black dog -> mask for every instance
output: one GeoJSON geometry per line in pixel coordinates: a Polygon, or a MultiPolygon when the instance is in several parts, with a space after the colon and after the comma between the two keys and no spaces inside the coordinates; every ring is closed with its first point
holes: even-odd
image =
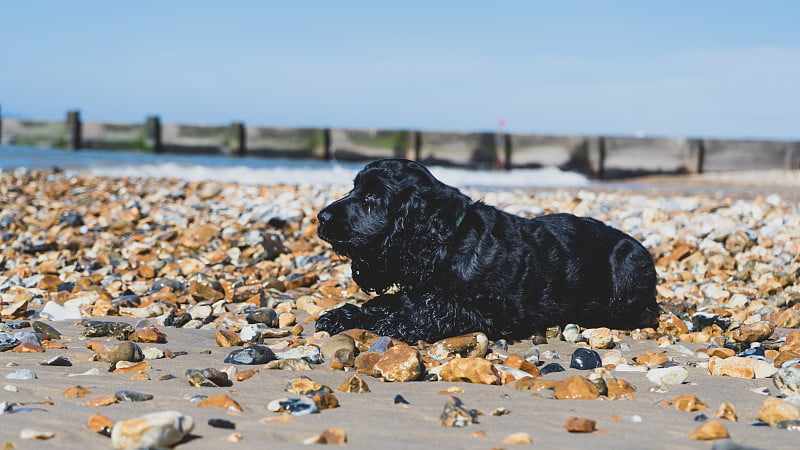
{"type": "Polygon", "coordinates": [[[606,326],[623,330],[654,325],[659,310],[655,299],[656,274],[651,254],[634,238],[599,221],[567,214],[555,214],[529,219],[514,216],[480,202],[473,202],[458,190],[437,180],[423,165],[407,160],[389,159],[370,163],[356,176],[351,193],[326,207],[318,215],[318,236],[332,244],[334,251],[351,258],[353,279],[362,289],[383,294],[365,303],[361,308],[348,304],[321,315],[315,328],[334,334],[350,328],[361,328],[412,343],[421,340],[429,342],[471,332],[483,332],[491,339],[523,339],[533,335],[542,338],[548,326],[576,323],[588,327],[606,326]],[[396,293],[384,294],[392,286],[398,287],[396,293]]]}

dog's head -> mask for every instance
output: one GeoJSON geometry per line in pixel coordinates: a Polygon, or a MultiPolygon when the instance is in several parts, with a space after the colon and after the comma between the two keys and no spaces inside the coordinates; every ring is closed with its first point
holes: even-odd
{"type": "Polygon", "coordinates": [[[410,267],[420,263],[420,259],[436,257],[431,252],[441,252],[442,246],[450,241],[462,218],[470,199],[457,190],[439,181],[421,164],[409,160],[389,159],[371,162],[356,176],[353,188],[347,196],[330,204],[318,214],[318,235],[330,243],[336,252],[353,259],[353,277],[362,288],[381,292],[400,281],[410,267]]]}

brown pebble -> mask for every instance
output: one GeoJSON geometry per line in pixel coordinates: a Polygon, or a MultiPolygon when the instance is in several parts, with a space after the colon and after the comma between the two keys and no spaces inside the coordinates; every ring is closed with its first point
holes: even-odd
{"type": "Polygon", "coordinates": [[[648,367],[657,367],[669,361],[670,359],[666,354],[661,352],[657,353],[649,349],[647,352],[636,357],[636,363],[644,365],[648,367]]]}
{"type": "Polygon", "coordinates": [[[245,370],[237,371],[235,375],[235,379],[240,382],[248,379],[252,377],[256,374],[259,373],[259,369],[248,369],[250,370],[245,370]]]}
{"type": "Polygon", "coordinates": [[[555,388],[555,398],[561,400],[591,400],[599,398],[599,393],[596,387],[589,381],[579,375],[573,375],[559,383],[555,388]]]}
{"type": "Polygon", "coordinates": [[[315,394],[312,398],[319,410],[331,409],[339,407],[339,403],[338,400],[334,394],[330,393],[319,392],[315,394]]]}
{"type": "Polygon", "coordinates": [[[226,395],[222,394],[223,395],[215,395],[209,396],[197,404],[198,407],[205,407],[209,406],[222,408],[230,412],[235,412],[239,413],[244,412],[244,409],[234,400],[226,395]]]}
{"type": "Polygon", "coordinates": [[[482,358],[454,358],[444,365],[439,373],[443,381],[450,382],[467,382],[480,384],[495,385],[500,384],[500,379],[497,370],[491,362],[482,358]]]}
{"type": "Polygon", "coordinates": [[[795,406],[785,401],[772,397],[767,397],[764,401],[758,413],[758,419],[768,424],[773,425],[785,420],[796,420],[800,419],[800,410],[795,406]]]}
{"type": "Polygon", "coordinates": [[[110,430],[114,427],[114,423],[111,419],[99,414],[95,414],[88,418],[87,424],[87,428],[98,433],[102,432],[106,433],[110,433],[110,430]]]}
{"type": "Polygon", "coordinates": [[[379,353],[373,352],[366,352],[358,355],[355,359],[354,366],[357,373],[367,375],[373,376],[375,364],[381,359],[383,355],[379,353]]]}
{"type": "Polygon", "coordinates": [[[564,423],[564,427],[568,432],[575,433],[590,433],[596,430],[596,421],[587,418],[571,417],[564,423]]]}
{"type": "Polygon", "coordinates": [[[675,397],[671,402],[676,410],[686,412],[690,412],[699,411],[708,408],[708,405],[699,400],[696,396],[689,394],[685,394],[675,397]]]}
{"type": "Polygon", "coordinates": [[[698,440],[709,440],[724,439],[730,437],[727,429],[721,422],[714,420],[709,420],[692,429],[689,434],[691,439],[698,440]]]}
{"type": "Polygon", "coordinates": [[[65,391],[63,391],[62,395],[67,398],[83,398],[87,396],[90,392],[89,390],[81,386],[78,385],[67,388],[65,391]]]}
{"type": "Polygon", "coordinates": [[[128,365],[121,362],[117,364],[117,366],[112,373],[131,373],[150,369],[151,367],[149,363],[145,361],[140,362],[128,365]]]}
{"type": "Polygon", "coordinates": [[[338,392],[361,393],[367,393],[371,392],[366,382],[362,379],[356,375],[352,375],[346,379],[342,385],[338,386],[335,390],[338,392]]]}
{"type": "Polygon", "coordinates": [[[529,434],[524,432],[519,432],[517,433],[513,433],[507,436],[501,441],[503,444],[522,445],[527,445],[532,444],[532,440],[529,434]]]}
{"type": "Polygon", "coordinates": [[[715,412],[714,417],[736,422],[738,418],[734,408],[730,403],[723,402],[715,412]]]}
{"type": "Polygon", "coordinates": [[[320,434],[304,440],[304,444],[325,444],[343,446],[347,441],[347,436],[345,431],[340,428],[332,427],[320,434]]]}
{"type": "Polygon", "coordinates": [[[86,405],[92,407],[97,407],[108,406],[116,403],[119,401],[115,395],[110,395],[106,396],[97,397],[86,402],[86,405]]]}
{"type": "Polygon", "coordinates": [[[149,380],[152,378],[147,373],[143,371],[139,371],[139,372],[134,373],[128,377],[128,379],[133,380],[149,380]]]}
{"type": "Polygon", "coordinates": [[[29,342],[26,342],[16,346],[12,351],[16,353],[42,353],[45,351],[43,347],[29,342]]]}
{"type": "Polygon", "coordinates": [[[218,330],[215,336],[215,340],[218,346],[223,347],[230,347],[241,346],[242,342],[240,336],[236,333],[224,330],[218,330]]]}
{"type": "Polygon", "coordinates": [[[537,366],[529,362],[520,356],[518,355],[510,355],[503,363],[505,366],[521,370],[527,373],[533,377],[537,377],[542,376],[537,366]]]}
{"type": "Polygon", "coordinates": [[[393,381],[402,382],[418,380],[423,376],[424,369],[419,352],[416,348],[404,345],[398,345],[388,348],[374,366],[374,374],[381,377],[386,381],[393,381]]]}

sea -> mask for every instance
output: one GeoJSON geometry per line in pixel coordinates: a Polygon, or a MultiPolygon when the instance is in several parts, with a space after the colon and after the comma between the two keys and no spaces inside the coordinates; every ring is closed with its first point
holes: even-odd
{"type": "MultiPolygon", "coordinates": [[[[222,155],[192,155],[163,153],[159,154],[113,150],[83,150],[73,151],[17,146],[0,146],[0,173],[18,170],[45,169],[59,169],[68,173],[115,177],[137,177],[174,178],[189,181],[214,181],[267,185],[281,184],[298,185],[349,185],[364,163],[343,162],[334,160],[322,161],[256,157],[237,157],[222,155]]],[[[430,171],[444,183],[461,188],[477,188],[576,187],[588,185],[590,181],[583,174],[563,171],[555,168],[517,169],[506,171],[475,170],[449,167],[431,166],[430,171]]]]}

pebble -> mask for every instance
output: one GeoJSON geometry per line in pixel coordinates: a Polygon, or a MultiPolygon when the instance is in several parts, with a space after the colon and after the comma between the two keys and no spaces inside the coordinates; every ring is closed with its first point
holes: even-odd
{"type": "Polygon", "coordinates": [[[559,400],[590,400],[597,399],[600,395],[596,386],[586,379],[578,375],[573,375],[558,384],[555,388],[555,398],[559,400]]]}
{"type": "Polygon", "coordinates": [[[578,348],[573,352],[569,368],[574,368],[580,370],[591,370],[602,366],[602,359],[596,351],[583,348],[578,348]]]}
{"type": "Polygon", "coordinates": [[[332,359],[337,351],[344,350],[348,351],[351,355],[355,355],[356,347],[354,339],[348,335],[340,333],[330,337],[323,342],[320,348],[322,355],[325,359],[332,359]]]}
{"type": "Polygon", "coordinates": [[[227,373],[213,368],[207,368],[202,370],[192,369],[186,369],[185,376],[190,385],[197,387],[225,387],[233,385],[227,373]]]}
{"type": "Polygon", "coordinates": [[[441,379],[447,382],[466,382],[491,385],[500,384],[500,377],[496,368],[492,363],[485,359],[476,357],[470,357],[468,358],[456,358],[451,360],[444,365],[439,372],[441,379]]]}
{"type": "MultiPolygon", "coordinates": [[[[404,382],[417,380],[421,379],[424,373],[424,366],[420,358],[419,351],[413,347],[402,345],[400,346],[389,347],[384,354],[380,355],[378,360],[374,364],[373,369],[375,376],[382,377],[384,381],[391,381],[404,382]]],[[[370,352],[366,354],[377,354],[370,352]]]]}
{"type": "Polygon", "coordinates": [[[51,358],[40,363],[40,365],[47,366],[72,366],[71,361],[67,357],[63,356],[56,356],[51,358]]]}
{"type": "Polygon", "coordinates": [[[319,435],[313,436],[304,440],[302,444],[322,444],[343,446],[347,441],[347,434],[343,429],[335,427],[327,429],[319,435]]]}
{"type": "Polygon", "coordinates": [[[777,370],[773,379],[775,386],[779,389],[782,394],[795,403],[800,404],[800,368],[796,365],[790,365],[792,366],[783,367],[777,370]]]}
{"type": "Polygon", "coordinates": [[[307,397],[284,398],[272,401],[267,405],[267,409],[274,412],[287,412],[293,416],[298,416],[316,413],[319,413],[319,408],[313,400],[307,397]]]}
{"type": "Polygon", "coordinates": [[[452,396],[448,398],[444,408],[440,416],[440,422],[443,426],[450,427],[463,427],[471,424],[478,423],[478,412],[465,406],[461,400],[458,397],[452,396]]]}
{"type": "Polygon", "coordinates": [[[596,421],[591,419],[575,417],[570,417],[564,424],[564,429],[571,433],[590,433],[596,430],[596,421]]]}
{"type": "Polygon", "coordinates": [[[278,358],[270,348],[263,345],[252,345],[243,349],[239,349],[232,352],[225,358],[224,363],[251,365],[265,364],[278,358]]]}
{"type": "Polygon", "coordinates": [[[20,431],[20,438],[24,440],[29,440],[33,439],[42,440],[47,440],[51,439],[55,437],[55,433],[48,431],[42,431],[34,430],[29,428],[25,428],[20,431]]]}
{"type": "Polygon", "coordinates": [[[563,372],[566,370],[561,364],[553,362],[554,363],[549,363],[544,366],[540,369],[540,373],[543,375],[549,374],[550,373],[554,373],[563,372]]]}
{"type": "Polygon", "coordinates": [[[708,369],[711,374],[717,376],[727,376],[741,378],[767,378],[773,376],[777,371],[774,365],[759,359],[744,357],[733,356],[723,359],[717,357],[713,357],[709,360],[708,369]]]}
{"type": "Polygon", "coordinates": [[[214,428],[229,429],[235,429],[237,425],[233,422],[225,419],[216,418],[212,418],[207,421],[208,425],[214,428]]]}
{"type": "Polygon", "coordinates": [[[361,378],[356,375],[351,375],[339,386],[335,390],[338,392],[361,393],[367,393],[371,392],[369,387],[367,383],[361,378]]]}
{"type": "Polygon", "coordinates": [[[306,361],[311,364],[321,364],[323,361],[322,353],[319,347],[310,345],[302,345],[290,349],[276,354],[276,358],[281,359],[301,359],[306,361]]]}
{"type": "Polygon", "coordinates": [[[111,432],[112,446],[117,449],[154,448],[170,447],[178,443],[194,429],[194,418],[177,411],[163,411],[148,414],[128,420],[117,422],[111,432]]]}
{"type": "Polygon", "coordinates": [[[681,366],[673,366],[671,367],[657,368],[648,370],[646,376],[652,383],[660,386],[677,385],[683,383],[688,376],[688,371],[681,366]]]}
{"type": "Polygon", "coordinates": [[[110,363],[115,363],[121,361],[138,362],[144,360],[144,355],[140,347],[135,343],[128,341],[109,346],[98,343],[94,343],[87,344],[88,347],[91,344],[91,348],[95,353],[98,360],[110,363]]]}
{"type": "Polygon", "coordinates": [[[715,412],[714,417],[731,421],[735,422],[738,421],[738,417],[734,408],[730,403],[723,402],[715,412]]]}
{"type": "Polygon", "coordinates": [[[44,322],[37,320],[32,323],[32,326],[36,332],[43,336],[47,339],[52,340],[56,340],[61,338],[62,334],[57,329],[50,325],[44,322]]]}
{"type": "Polygon", "coordinates": [[[505,437],[501,442],[505,444],[520,445],[529,445],[533,442],[531,437],[528,433],[522,432],[516,432],[518,433],[513,433],[505,437]]]}
{"type": "Polygon", "coordinates": [[[120,390],[115,393],[115,397],[120,401],[136,402],[140,402],[152,400],[155,397],[151,394],[142,393],[128,390],[120,390]]]}
{"type": "Polygon", "coordinates": [[[758,419],[761,421],[770,425],[774,425],[781,421],[792,420],[800,420],[800,409],[788,402],[772,397],[767,397],[762,404],[758,412],[758,419]]]}
{"type": "Polygon", "coordinates": [[[12,380],[33,380],[38,378],[37,374],[33,371],[29,369],[20,369],[6,374],[5,378],[12,380]]]}
{"type": "Polygon", "coordinates": [[[610,349],[614,347],[619,339],[614,336],[609,328],[602,327],[592,330],[592,331],[588,338],[589,345],[593,349],[610,349]]]}
{"type": "Polygon", "coordinates": [[[583,337],[577,324],[567,324],[562,332],[562,335],[565,341],[572,343],[577,343],[582,341],[583,337]]]}
{"type": "Polygon", "coordinates": [[[709,420],[691,430],[689,434],[692,439],[697,440],[712,440],[729,438],[729,434],[727,429],[721,422],[714,420],[709,420]]]}
{"type": "Polygon", "coordinates": [[[483,358],[488,351],[489,341],[486,335],[480,332],[476,332],[445,339],[435,342],[427,353],[432,357],[441,360],[450,359],[454,357],[469,358],[483,358]]]}

